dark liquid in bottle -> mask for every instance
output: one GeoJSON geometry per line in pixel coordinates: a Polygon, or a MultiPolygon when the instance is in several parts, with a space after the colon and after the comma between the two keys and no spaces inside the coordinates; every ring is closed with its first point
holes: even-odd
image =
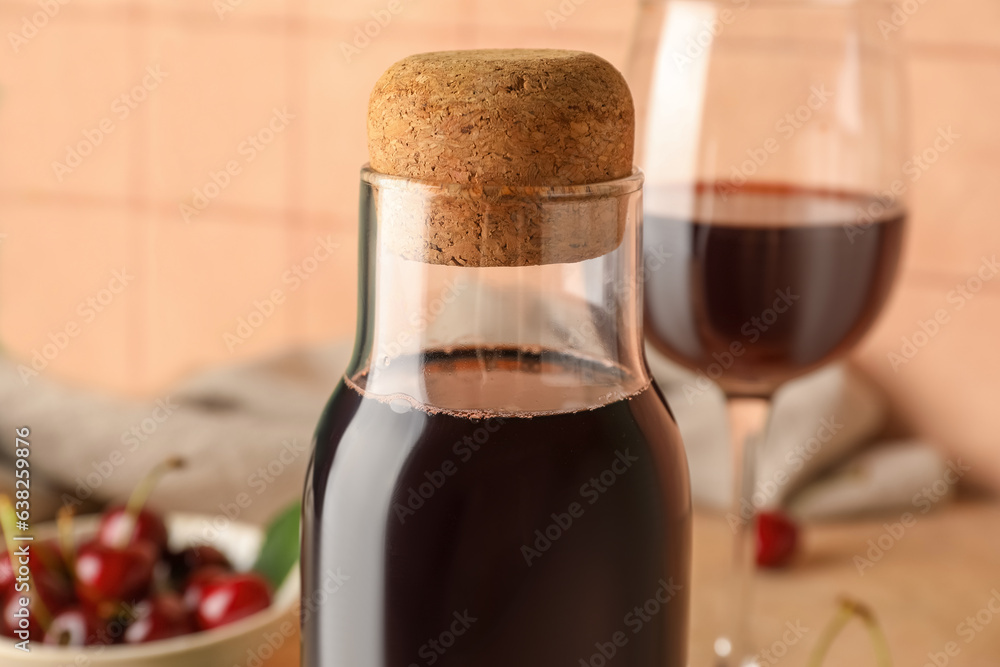
{"type": "MultiPolygon", "coordinates": [[[[444,410],[366,397],[349,383],[340,385],[329,404],[317,432],[317,448],[306,490],[304,665],[311,667],[470,667],[541,667],[613,664],[625,667],[680,667],[685,664],[689,582],[690,508],[686,464],[677,427],[655,386],[600,404],[608,383],[581,381],[582,361],[553,353],[508,349],[468,349],[392,361],[393,367],[418,368],[417,378],[434,404],[458,407],[444,410]],[[338,567],[348,579],[311,613],[308,599],[338,567]],[[553,408],[554,412],[526,414],[504,410],[502,402],[511,397],[553,408]],[[561,412],[558,405],[576,402],[598,406],[561,412]],[[471,411],[472,407],[496,402],[497,410],[471,411]]],[[[592,369],[595,378],[607,371],[592,369]]]]}
{"type": "Polygon", "coordinates": [[[769,388],[826,362],[849,349],[869,329],[887,297],[897,266],[905,220],[902,210],[889,210],[868,197],[757,184],[726,194],[701,186],[694,194],[692,215],[667,218],[646,216],[644,235],[649,279],[645,286],[645,328],[648,339],[660,351],[685,366],[702,371],[730,388],[769,388]]]}

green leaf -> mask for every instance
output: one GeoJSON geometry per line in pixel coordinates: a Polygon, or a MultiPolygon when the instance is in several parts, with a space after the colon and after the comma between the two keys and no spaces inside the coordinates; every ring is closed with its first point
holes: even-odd
{"type": "Polygon", "coordinates": [[[253,570],[260,574],[269,581],[275,590],[281,587],[288,575],[299,559],[300,551],[300,530],[301,502],[296,502],[276,516],[268,526],[262,546],[253,570]]]}

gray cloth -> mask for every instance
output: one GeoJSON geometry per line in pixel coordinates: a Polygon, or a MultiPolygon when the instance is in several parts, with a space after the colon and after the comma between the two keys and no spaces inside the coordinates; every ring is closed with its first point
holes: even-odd
{"type": "MultiPolygon", "coordinates": [[[[754,504],[758,509],[782,507],[803,519],[834,519],[853,515],[912,510],[913,500],[922,490],[946,477],[949,464],[937,448],[923,441],[883,442],[878,439],[883,430],[889,409],[880,390],[846,364],[835,364],[788,383],[777,393],[765,442],[760,447],[754,504]]],[[[694,499],[697,505],[730,511],[733,493],[730,448],[724,396],[715,385],[703,392],[695,376],[648,349],[647,354],[651,367],[677,419],[688,453],[694,499]]]]}
{"type": "MultiPolygon", "coordinates": [[[[0,360],[0,443],[9,467],[15,428],[30,427],[34,521],[43,520],[64,502],[124,502],[140,478],[159,461],[176,454],[188,459],[189,468],[167,476],[152,497],[152,505],[164,509],[216,514],[225,519],[261,522],[300,496],[315,426],[323,407],[348,362],[352,346],[345,343],[293,350],[265,360],[207,371],[150,401],[125,400],[72,389],[41,375],[25,385],[12,362],[0,360]]],[[[885,485],[884,474],[858,474],[887,468],[877,449],[851,463],[881,430],[887,408],[879,392],[855,374],[838,365],[792,383],[779,394],[769,438],[762,451],[760,470],[761,483],[775,482],[762,493],[763,506],[789,505],[802,516],[826,518],[901,506],[925,484],[936,480],[946,470],[942,457],[925,443],[906,443],[887,450],[897,474],[893,485],[885,485]]],[[[723,398],[714,387],[691,396],[692,377],[650,352],[650,363],[678,420],[687,447],[696,503],[714,508],[727,509],[731,496],[730,457],[723,398]]],[[[9,470],[0,476],[0,488],[10,493],[14,474],[9,470]]]]}
{"type": "MultiPolygon", "coordinates": [[[[324,405],[349,359],[350,345],[343,343],[332,346],[298,350],[252,364],[214,369],[177,386],[156,399],[145,401],[120,399],[71,388],[42,376],[23,383],[14,363],[0,359],[0,437],[5,465],[10,466],[15,428],[30,427],[33,518],[36,522],[52,515],[60,503],[82,501],[93,504],[125,501],[138,481],[153,465],[172,455],[184,456],[189,466],[164,478],[150,500],[153,506],[172,510],[219,514],[233,520],[265,522],[276,510],[300,497],[314,429],[324,405]]],[[[14,476],[11,471],[0,473],[0,489],[10,494],[14,476]]]]}

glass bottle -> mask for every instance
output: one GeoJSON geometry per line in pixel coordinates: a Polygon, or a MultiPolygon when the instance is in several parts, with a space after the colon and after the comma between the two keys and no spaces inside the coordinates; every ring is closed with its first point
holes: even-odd
{"type": "MultiPolygon", "coordinates": [[[[510,205],[531,207],[534,224],[573,218],[584,225],[611,224],[621,241],[607,252],[581,261],[566,261],[566,238],[531,239],[539,264],[520,266],[455,266],[415,260],[399,253],[399,240],[407,211],[429,210],[470,194],[467,189],[381,174],[365,168],[361,180],[359,310],[355,352],[320,421],[304,497],[303,582],[303,664],[314,667],[602,665],[613,657],[623,667],[680,667],[686,663],[691,508],[687,464],[675,421],[647,369],[642,346],[641,172],[612,182],[580,186],[476,188],[487,215],[509,215],[510,205]]],[[[509,216],[512,224],[530,224],[525,216],[509,216]]]]}

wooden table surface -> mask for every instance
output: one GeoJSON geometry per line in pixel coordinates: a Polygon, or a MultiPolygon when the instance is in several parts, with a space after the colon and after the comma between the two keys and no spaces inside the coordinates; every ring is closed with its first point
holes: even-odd
{"type": "MultiPolygon", "coordinates": [[[[1000,504],[956,504],[928,515],[917,514],[909,526],[893,527],[902,517],[843,524],[809,526],[805,533],[803,554],[791,569],[758,577],[757,645],[775,650],[761,665],[803,666],[822,629],[836,611],[836,599],[844,594],[871,606],[886,631],[896,667],[921,667],[934,664],[928,654],[935,655],[938,667],[995,667],[1000,665],[1000,614],[988,609],[993,598],[993,609],[1000,611],[1000,504]],[[786,633],[790,623],[802,636],[790,644],[783,641],[796,635],[786,633]],[[880,539],[884,549],[880,555],[877,547],[880,539]],[[855,561],[857,555],[872,564],[855,561]]],[[[729,528],[720,516],[698,513],[695,518],[691,657],[691,667],[712,667],[712,639],[719,623],[726,618],[728,591],[729,528]]],[[[870,642],[860,623],[847,626],[825,663],[833,667],[875,665],[870,642]]],[[[290,642],[265,667],[298,667],[297,642],[290,642]]]]}
{"type": "MultiPolygon", "coordinates": [[[[896,518],[806,527],[802,557],[791,569],[757,577],[756,636],[759,648],[782,642],[787,623],[810,629],[791,647],[777,646],[772,664],[803,666],[824,627],[835,612],[837,597],[845,595],[870,605],[884,627],[896,667],[923,667],[931,663],[928,654],[937,654],[938,667],[995,667],[1000,664],[1000,614],[988,609],[989,602],[1000,613],[1000,505],[955,504],[924,516],[917,512],[909,526],[893,526],[901,521],[902,513],[896,518]],[[943,654],[951,641],[952,656],[943,654]]],[[[729,555],[729,527],[717,516],[698,516],[695,524],[691,667],[711,667],[713,631],[725,614],[728,597],[725,573],[729,555]]],[[[826,665],[851,667],[876,664],[870,642],[860,623],[848,626],[827,659],[826,665]]]]}

